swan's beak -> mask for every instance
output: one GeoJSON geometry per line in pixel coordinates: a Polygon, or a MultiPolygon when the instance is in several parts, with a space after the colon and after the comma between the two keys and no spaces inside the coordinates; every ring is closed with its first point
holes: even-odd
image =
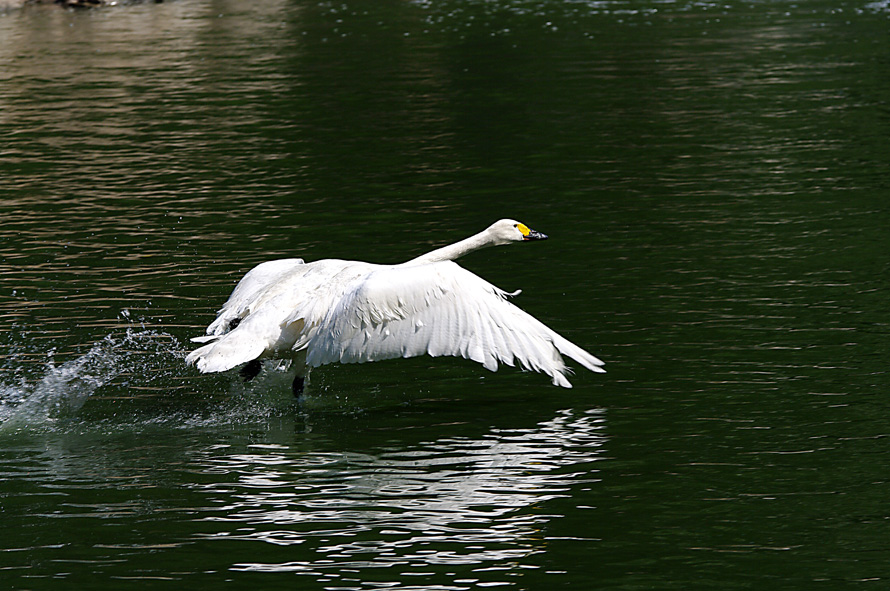
{"type": "Polygon", "coordinates": [[[548,238],[547,235],[537,231],[529,229],[528,234],[524,235],[523,239],[524,241],[535,240],[544,240],[548,238]]]}

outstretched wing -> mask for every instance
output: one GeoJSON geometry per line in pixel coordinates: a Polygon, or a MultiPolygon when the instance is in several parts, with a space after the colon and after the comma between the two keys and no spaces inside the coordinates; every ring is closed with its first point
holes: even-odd
{"type": "Polygon", "coordinates": [[[550,375],[555,386],[572,387],[565,376],[568,371],[560,354],[566,355],[592,371],[602,372],[603,362],[561,336],[507,300],[507,293],[454,263],[448,261],[428,265],[384,267],[374,271],[352,285],[326,313],[315,330],[296,346],[307,350],[306,365],[317,366],[334,362],[355,363],[428,354],[432,356],[459,356],[479,362],[494,372],[499,362],[512,366],[518,362],[522,367],[550,375]]]}

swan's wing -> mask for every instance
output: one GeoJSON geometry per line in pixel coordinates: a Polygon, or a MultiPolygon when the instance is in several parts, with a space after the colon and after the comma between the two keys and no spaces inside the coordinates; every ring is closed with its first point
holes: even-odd
{"type": "MultiPolygon", "coordinates": [[[[241,279],[224,305],[219,311],[216,319],[207,327],[206,334],[212,336],[218,336],[226,333],[231,330],[233,321],[242,319],[247,315],[258,296],[263,292],[289,274],[305,265],[304,261],[298,258],[274,260],[262,263],[254,267],[241,279]]],[[[197,337],[191,340],[195,342],[206,342],[209,337],[197,337]]]]}
{"type": "Polygon", "coordinates": [[[459,356],[482,363],[486,368],[495,371],[499,362],[512,366],[517,362],[525,368],[549,374],[556,385],[572,387],[564,375],[569,371],[559,354],[567,355],[593,371],[603,372],[601,361],[559,335],[531,316],[506,300],[506,293],[453,262],[442,262],[423,266],[380,268],[362,278],[330,308],[316,330],[298,345],[307,349],[306,365],[317,366],[334,362],[355,363],[428,354],[432,356],[459,356]]]}
{"type": "Polygon", "coordinates": [[[261,283],[273,277],[268,283],[257,287],[245,278],[227,303],[218,319],[220,333],[192,339],[205,344],[188,355],[185,362],[196,365],[201,372],[221,372],[257,358],[287,357],[300,349],[299,345],[315,332],[327,313],[354,284],[360,278],[368,274],[375,266],[367,263],[335,260],[325,260],[307,264],[298,264],[287,269],[285,264],[278,275],[268,275],[252,280],[261,283]],[[240,321],[235,325],[221,323],[229,312],[240,321]],[[245,290],[240,292],[243,283],[245,290]]]}
{"type": "Polygon", "coordinates": [[[252,360],[266,356],[271,352],[281,348],[287,351],[289,347],[298,337],[299,327],[292,324],[288,329],[283,321],[289,311],[278,305],[261,306],[261,308],[248,316],[235,328],[226,334],[207,337],[209,343],[191,352],[186,358],[186,363],[195,365],[203,373],[209,373],[225,371],[252,360]],[[297,334],[290,333],[297,330],[297,334]]]}

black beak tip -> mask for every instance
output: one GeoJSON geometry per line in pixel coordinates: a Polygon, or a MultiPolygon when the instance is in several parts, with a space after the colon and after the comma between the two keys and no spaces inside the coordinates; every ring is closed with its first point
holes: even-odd
{"type": "Polygon", "coordinates": [[[524,240],[544,240],[549,239],[547,235],[537,231],[531,230],[524,240]]]}

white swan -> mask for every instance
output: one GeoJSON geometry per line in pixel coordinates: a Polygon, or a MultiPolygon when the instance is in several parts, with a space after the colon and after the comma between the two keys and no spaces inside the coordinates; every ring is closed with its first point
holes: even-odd
{"type": "Polygon", "coordinates": [[[260,371],[260,360],[278,358],[293,360],[297,370],[293,393],[300,394],[307,369],[335,362],[356,363],[422,355],[463,357],[483,364],[488,369],[496,372],[499,362],[549,374],[554,385],[571,388],[561,353],[595,372],[603,372],[602,362],[506,300],[510,295],[454,263],[454,259],[484,247],[548,238],[515,220],[500,220],[479,234],[398,265],[384,265],[332,259],[306,263],[301,259],[274,260],[257,265],[243,277],[204,335],[191,340],[207,344],[190,353],[185,360],[204,373],[225,371],[247,362],[242,372],[248,380],[260,371]]]}

